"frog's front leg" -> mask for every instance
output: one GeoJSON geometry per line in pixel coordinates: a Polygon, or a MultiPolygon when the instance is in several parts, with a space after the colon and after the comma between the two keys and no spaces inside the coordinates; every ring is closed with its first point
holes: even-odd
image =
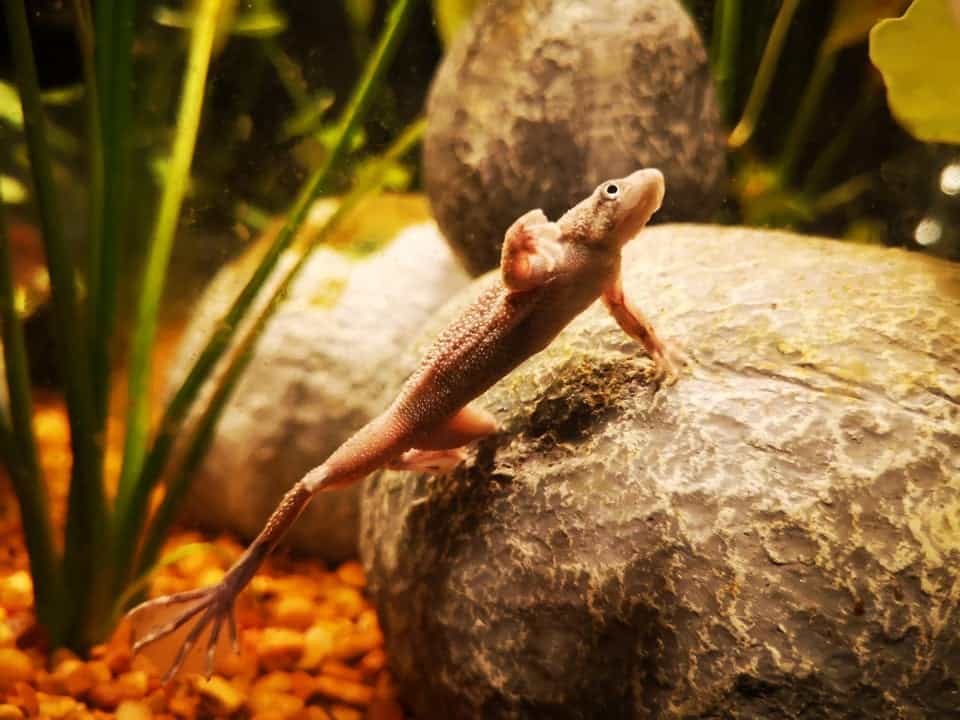
{"type": "Polygon", "coordinates": [[[653,378],[658,383],[668,385],[675,383],[679,375],[679,368],[689,364],[689,359],[685,353],[672,342],[662,340],[655,331],[652,325],[624,293],[619,273],[615,280],[604,288],[602,296],[603,301],[608,310],[624,331],[631,337],[641,342],[654,364],[653,378]]]}
{"type": "Polygon", "coordinates": [[[564,263],[565,251],[561,241],[563,233],[557,224],[548,220],[542,210],[536,209],[526,213],[513,223],[506,232],[501,254],[501,276],[504,284],[509,290],[522,291],[533,289],[550,281],[564,263]]]}

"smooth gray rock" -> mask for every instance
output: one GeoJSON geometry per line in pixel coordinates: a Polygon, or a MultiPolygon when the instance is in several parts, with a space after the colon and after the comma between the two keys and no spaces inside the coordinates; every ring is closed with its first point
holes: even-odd
{"type": "MultiPolygon", "coordinates": [[[[597,304],[572,324],[554,344],[495,386],[480,402],[502,421],[502,432],[482,442],[458,470],[443,478],[388,472],[367,483],[362,507],[361,551],[401,694],[420,718],[441,706],[448,718],[957,718],[960,687],[960,267],[916,254],[762,230],[676,225],[648,229],[626,249],[625,286],[662,334],[677,337],[695,360],[676,385],[654,392],[645,380],[646,359],[597,304]]],[[[448,306],[434,325],[457,312],[448,306]]]]}
{"type": "Polygon", "coordinates": [[[711,219],[724,194],[724,136],[705,51],[693,22],[677,0],[503,0],[480,3],[469,27],[458,36],[438,69],[429,94],[423,157],[424,181],[439,227],[472,272],[478,273],[496,266],[505,229],[524,212],[539,206],[553,219],[583,198],[602,180],[626,175],[641,166],[657,166],[667,177],[667,196],[654,222],[711,219]]]}
{"type": "MultiPolygon", "coordinates": [[[[384,249],[360,261],[324,247],[315,252],[264,331],[252,358],[223,414],[211,446],[195,480],[185,506],[184,520],[203,527],[232,530],[249,539],[257,534],[283,494],[303,473],[321,462],[354,431],[382,409],[391,398],[383,396],[389,366],[439,306],[467,283],[467,278],[432,222],[409,227],[384,249]]],[[[333,562],[356,556],[359,485],[349,489],[317,496],[285,539],[291,545],[333,562]]],[[[200,303],[173,367],[173,379],[181,376],[249,272],[230,267],[221,273],[200,303]]],[[[288,268],[295,259],[291,253],[280,264],[288,268]]]]}

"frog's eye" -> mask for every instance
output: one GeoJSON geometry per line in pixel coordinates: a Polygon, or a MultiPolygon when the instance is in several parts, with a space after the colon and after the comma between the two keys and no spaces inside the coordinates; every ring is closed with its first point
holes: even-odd
{"type": "Polygon", "coordinates": [[[619,186],[615,183],[610,182],[606,184],[603,188],[602,192],[604,197],[609,200],[613,200],[619,197],[620,191],[619,186]]]}

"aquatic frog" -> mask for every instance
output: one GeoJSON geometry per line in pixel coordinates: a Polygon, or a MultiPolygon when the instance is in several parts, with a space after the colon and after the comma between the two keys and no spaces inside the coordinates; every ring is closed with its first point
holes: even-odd
{"type": "Polygon", "coordinates": [[[569,322],[600,298],[623,330],[642,344],[652,360],[655,381],[672,384],[685,357],[660,340],[649,322],[624,294],[621,279],[621,248],[638,234],[661,205],[665,191],[663,174],[655,169],[642,169],[622,178],[603,182],[590,195],[553,222],[540,209],[525,213],[505,232],[500,272],[450,326],[441,332],[389,407],[354,434],[322,463],[303,477],[287,492],[259,535],[216,585],[149,600],[130,611],[132,616],[162,607],[183,607],[169,622],[157,623],[134,644],[135,652],[193,622],[164,680],[175,674],[206,627],[210,629],[205,667],[209,676],[220,631],[225,621],[236,646],[236,629],[233,613],[234,600],[316,493],[345,487],[384,467],[447,472],[464,458],[463,446],[496,430],[494,417],[470,403],[525,360],[546,347],[569,322]]]}

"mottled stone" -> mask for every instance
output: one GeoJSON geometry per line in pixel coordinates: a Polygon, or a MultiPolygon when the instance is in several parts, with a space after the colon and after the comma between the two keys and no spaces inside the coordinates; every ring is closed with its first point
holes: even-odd
{"type": "Polygon", "coordinates": [[[653,221],[702,220],[712,217],[723,196],[725,157],[723,132],[704,47],[693,22],[677,0],[503,0],[480,3],[470,26],[458,36],[437,71],[428,100],[428,124],[423,147],[424,180],[438,225],[471,271],[478,273],[496,266],[505,229],[524,212],[539,206],[553,219],[583,198],[602,180],[626,175],[641,166],[656,166],[665,173],[668,189],[664,205],[653,221]]]}
{"type": "MultiPolygon", "coordinates": [[[[385,370],[440,304],[465,285],[468,279],[432,223],[411,226],[381,251],[359,260],[326,247],[315,251],[266,328],[226,408],[185,505],[185,520],[202,527],[231,530],[248,539],[256,535],[287,489],[309,469],[321,463],[347,437],[383,408],[390,398],[383,398],[385,370]]],[[[356,556],[359,487],[317,496],[285,539],[289,544],[333,562],[356,556]]],[[[249,274],[248,269],[226,268],[207,291],[185,335],[172,375],[178,379],[198,353],[210,331],[249,274]]],[[[281,269],[289,268],[296,258],[290,253],[281,260],[281,269]]]]}
{"type": "MultiPolygon", "coordinates": [[[[645,379],[648,361],[597,304],[572,324],[551,347],[495,386],[480,402],[502,421],[502,431],[481,443],[452,475],[440,478],[389,472],[367,483],[360,548],[401,694],[419,717],[441,706],[450,718],[948,718],[960,708],[960,267],[917,254],[759,230],[677,225],[650,229],[626,249],[625,286],[662,334],[676,337],[695,360],[676,385],[655,392],[645,379]]],[[[448,306],[436,323],[456,312],[448,306]]]]}

